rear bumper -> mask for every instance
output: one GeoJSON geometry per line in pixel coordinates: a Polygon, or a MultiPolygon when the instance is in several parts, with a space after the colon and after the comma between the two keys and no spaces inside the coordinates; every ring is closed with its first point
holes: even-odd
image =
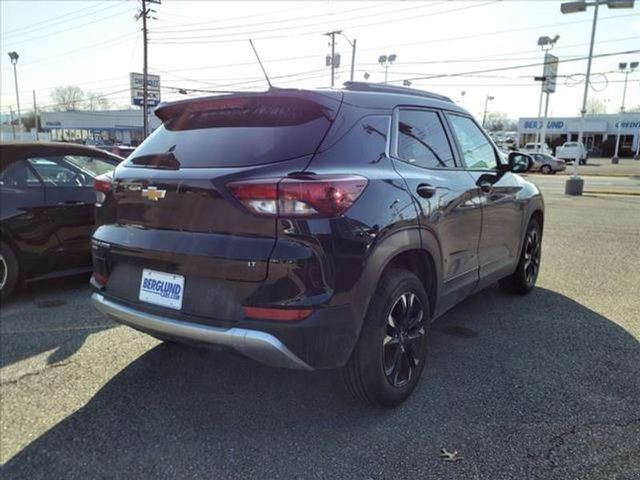
{"type": "Polygon", "coordinates": [[[119,304],[108,299],[99,293],[93,293],[92,298],[95,307],[111,319],[149,334],[180,341],[228,347],[246,356],[265,364],[280,367],[310,370],[314,369],[289,350],[277,337],[265,332],[235,327],[227,329],[223,328],[177,320],[141,311],[119,304]]]}
{"type": "Polygon", "coordinates": [[[109,297],[97,290],[91,297],[95,307],[111,319],[156,337],[191,344],[226,347],[262,363],[279,367],[310,370],[340,367],[347,362],[358,339],[361,323],[350,306],[319,308],[307,319],[297,322],[258,321],[245,319],[234,323],[220,321],[210,318],[193,317],[167,310],[154,312],[142,306],[130,305],[109,297]]]}

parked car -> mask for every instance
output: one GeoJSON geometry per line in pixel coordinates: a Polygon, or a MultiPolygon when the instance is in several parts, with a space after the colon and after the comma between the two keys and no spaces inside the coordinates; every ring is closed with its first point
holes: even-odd
{"type": "Polygon", "coordinates": [[[1,241],[0,264],[0,292],[3,298],[7,297],[16,286],[29,281],[91,270],[90,238],[94,223],[94,202],[93,177],[113,170],[122,159],[114,155],[86,146],[66,143],[36,142],[32,143],[12,143],[0,144],[0,225],[1,241]]]}
{"type": "Polygon", "coordinates": [[[579,164],[586,164],[588,155],[585,147],[583,143],[575,142],[565,142],[564,144],[556,149],[556,157],[565,161],[575,161],[575,159],[579,159],[579,164]]]}
{"type": "Polygon", "coordinates": [[[534,163],[530,170],[533,171],[538,171],[544,174],[554,174],[560,171],[564,171],[566,168],[566,163],[562,160],[560,160],[550,155],[541,153],[531,153],[534,163]]]}
{"type": "Polygon", "coordinates": [[[160,106],[155,113],[164,122],[116,171],[110,188],[101,187],[105,195],[103,208],[113,207],[111,218],[104,218],[93,235],[94,274],[92,278],[94,304],[110,318],[161,339],[197,345],[224,347],[273,366],[306,369],[341,368],[348,387],[362,400],[388,406],[403,402],[414,388],[424,367],[430,323],[458,302],[498,280],[507,292],[523,294],[534,288],[539,268],[544,216],[543,198],[535,185],[518,176],[533,164],[530,155],[512,151],[504,164],[494,144],[470,114],[446,97],[411,89],[347,81],[344,89],[322,90],[275,89],[265,93],[245,93],[186,100],[160,106]]]}
{"type": "Polygon", "coordinates": [[[542,143],[531,142],[533,143],[529,143],[525,144],[524,151],[528,153],[539,152],[541,153],[552,154],[552,153],[549,147],[546,143],[540,144],[542,143]]]}
{"type": "Polygon", "coordinates": [[[127,158],[136,148],[131,146],[125,145],[116,145],[100,144],[95,147],[107,151],[116,155],[123,158],[127,158]]]}

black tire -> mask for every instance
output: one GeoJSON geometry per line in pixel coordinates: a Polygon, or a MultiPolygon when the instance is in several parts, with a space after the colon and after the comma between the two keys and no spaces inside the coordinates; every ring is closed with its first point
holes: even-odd
{"type": "Polygon", "coordinates": [[[0,242],[0,298],[4,300],[9,297],[17,285],[19,276],[19,263],[12,249],[5,242],[0,242]]]}
{"type": "Polygon", "coordinates": [[[408,271],[397,269],[390,269],[384,273],[372,298],[365,318],[360,337],[348,362],[342,369],[342,376],[348,390],[357,398],[364,402],[386,407],[392,407],[401,403],[409,397],[418,382],[426,361],[428,335],[431,319],[429,301],[424,288],[419,279],[408,271]]]}
{"type": "Polygon", "coordinates": [[[540,268],[541,252],[541,229],[539,224],[536,219],[531,219],[526,231],[519,261],[515,271],[513,274],[500,280],[499,284],[502,289],[508,293],[521,295],[529,292],[534,288],[540,268]]]}
{"type": "Polygon", "coordinates": [[[541,173],[545,174],[549,174],[553,173],[552,167],[550,165],[544,164],[546,165],[542,165],[541,169],[541,173]]]}

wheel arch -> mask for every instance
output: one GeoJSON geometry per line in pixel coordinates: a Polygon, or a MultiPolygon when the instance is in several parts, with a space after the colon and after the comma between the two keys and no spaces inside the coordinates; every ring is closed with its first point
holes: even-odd
{"type": "Polygon", "coordinates": [[[422,228],[415,227],[413,228],[400,230],[387,237],[377,245],[367,260],[367,266],[354,296],[354,313],[359,320],[358,331],[359,333],[368,307],[383,274],[388,268],[403,268],[413,273],[422,281],[428,296],[432,313],[435,311],[441,288],[442,268],[440,248],[436,238],[432,232],[422,228]]]}

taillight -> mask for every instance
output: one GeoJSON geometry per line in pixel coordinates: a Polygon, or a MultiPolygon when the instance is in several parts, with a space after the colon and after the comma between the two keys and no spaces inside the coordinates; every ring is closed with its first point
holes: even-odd
{"type": "Polygon", "coordinates": [[[101,206],[105,199],[107,194],[111,188],[112,184],[110,175],[104,174],[98,176],[94,178],[94,188],[96,196],[96,206],[101,206]]]}
{"type": "Polygon", "coordinates": [[[342,215],[357,199],[362,193],[368,182],[366,178],[355,175],[330,175],[332,176],[294,177],[288,177],[280,179],[265,179],[234,182],[227,184],[229,191],[250,211],[259,215],[276,215],[286,217],[336,217],[342,215]]]}

